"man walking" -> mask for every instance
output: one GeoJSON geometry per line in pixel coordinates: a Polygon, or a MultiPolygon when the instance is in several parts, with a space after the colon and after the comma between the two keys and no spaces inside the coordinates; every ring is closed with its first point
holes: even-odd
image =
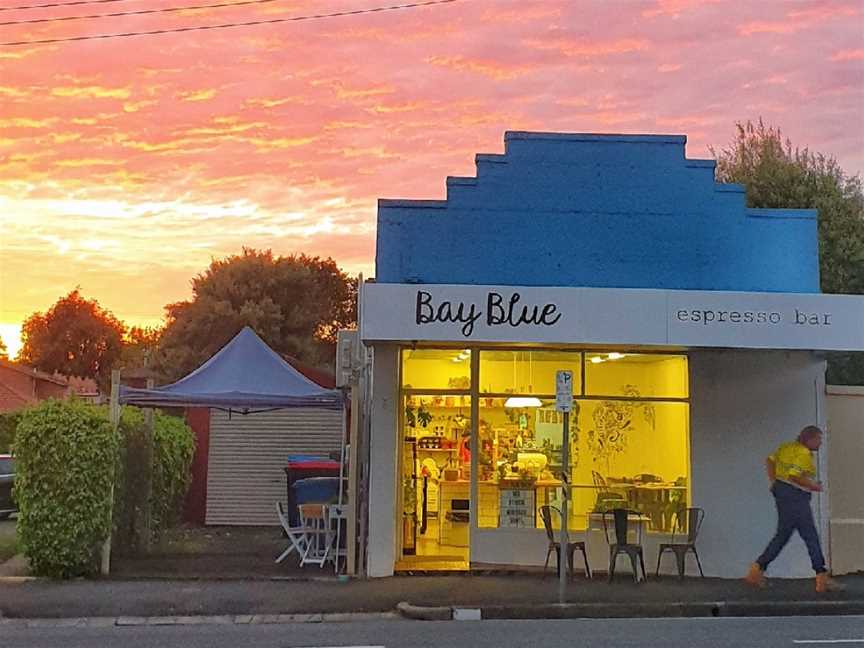
{"type": "Polygon", "coordinates": [[[766,459],[766,468],[777,510],[778,522],[776,533],[760,557],[752,565],[744,580],[753,587],[765,587],[764,572],[788,542],[793,532],[797,530],[807,546],[812,566],[816,574],[816,592],[824,592],[842,589],[841,585],[829,577],[810,505],[812,493],[822,491],[822,484],[815,480],[816,472],[812,454],[821,446],[823,433],[819,427],[810,425],[802,429],[796,440],[780,445],[774,453],[766,459]]]}

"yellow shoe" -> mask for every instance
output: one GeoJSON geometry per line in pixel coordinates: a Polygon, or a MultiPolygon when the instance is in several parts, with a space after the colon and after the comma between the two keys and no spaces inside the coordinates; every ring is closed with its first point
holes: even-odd
{"type": "Polygon", "coordinates": [[[831,578],[828,572],[823,572],[816,575],[815,582],[815,588],[817,593],[836,592],[845,590],[844,586],[831,578]]]}
{"type": "Polygon", "coordinates": [[[763,571],[757,563],[752,563],[746,576],[744,577],[744,581],[749,585],[756,588],[764,588],[767,583],[763,571]]]}

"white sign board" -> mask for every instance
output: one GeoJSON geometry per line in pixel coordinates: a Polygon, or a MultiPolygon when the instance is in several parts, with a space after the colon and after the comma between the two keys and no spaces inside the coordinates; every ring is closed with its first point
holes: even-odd
{"type": "Polygon", "coordinates": [[[499,528],[535,528],[534,509],[535,493],[533,489],[500,489],[499,528]]]}
{"type": "Polygon", "coordinates": [[[563,412],[570,412],[572,407],[573,397],[573,372],[569,370],[558,370],[556,373],[556,410],[563,412]]]}
{"type": "Polygon", "coordinates": [[[506,343],[542,343],[829,350],[864,351],[864,296],[846,295],[546,287],[512,287],[464,285],[380,284],[363,284],[363,310],[359,332],[364,342],[387,341],[506,343]]]}

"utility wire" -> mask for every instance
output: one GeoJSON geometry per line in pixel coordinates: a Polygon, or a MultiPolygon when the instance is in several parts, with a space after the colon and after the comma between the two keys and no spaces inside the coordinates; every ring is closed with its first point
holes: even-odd
{"type": "Polygon", "coordinates": [[[184,11],[189,10],[208,9],[247,5],[271,3],[280,0],[243,0],[236,2],[227,2],[214,4],[138,10],[134,11],[99,14],[78,16],[56,17],[0,22],[0,26],[6,26],[26,24],[55,22],[116,17],[184,11]]]}
{"type": "Polygon", "coordinates": [[[47,8],[53,8],[78,5],[96,4],[100,4],[118,2],[124,2],[129,0],[74,0],[74,1],[24,6],[6,7],[0,7],[0,12],[7,11],[27,10],[47,8]]]}
{"type": "Polygon", "coordinates": [[[428,1],[339,12],[255,21],[166,29],[147,31],[106,34],[22,41],[0,42],[0,47],[7,46],[36,45],[93,40],[157,35],[253,26],[313,20],[398,10],[418,8],[452,3],[460,0],[428,0],[428,1]]]}

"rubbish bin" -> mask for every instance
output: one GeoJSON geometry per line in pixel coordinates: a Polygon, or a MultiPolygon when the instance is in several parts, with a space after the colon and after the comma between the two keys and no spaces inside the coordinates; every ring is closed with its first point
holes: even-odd
{"type": "Polygon", "coordinates": [[[286,504],[290,522],[293,526],[298,523],[297,503],[294,498],[294,491],[291,487],[299,480],[318,477],[339,477],[339,463],[324,458],[301,455],[291,455],[284,470],[286,475],[286,493],[287,497],[286,504]]]}
{"type": "Polygon", "coordinates": [[[299,516],[297,505],[309,503],[329,503],[338,501],[339,481],[338,475],[334,477],[312,477],[298,480],[293,483],[291,489],[293,496],[294,508],[289,510],[289,520],[291,515],[297,516],[291,522],[293,526],[299,523],[299,516]]]}

